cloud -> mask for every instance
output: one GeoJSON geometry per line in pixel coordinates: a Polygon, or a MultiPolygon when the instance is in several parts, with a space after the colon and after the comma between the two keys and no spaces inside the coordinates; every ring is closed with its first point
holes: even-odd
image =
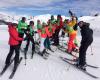
{"type": "Polygon", "coordinates": [[[33,7],[35,8],[31,7],[26,8],[28,7],[24,8],[26,7],[21,7],[16,9],[20,10],[24,10],[28,11],[33,10],[41,10],[39,11],[44,10],[50,10],[54,8],[52,7],[43,7],[39,8],[33,7]]]}
{"type": "Polygon", "coordinates": [[[39,14],[39,12],[42,13],[48,13],[46,12],[50,13],[48,12],[55,13],[59,13],[57,14],[61,13],[66,15],[67,11],[70,9],[77,14],[87,14],[85,15],[92,13],[100,12],[100,5],[99,7],[100,0],[28,0],[30,1],[26,0],[0,0],[0,8],[1,12],[3,10],[8,11],[12,11],[17,13],[20,12],[18,13],[23,13],[25,12],[26,14],[31,13],[39,14]]]}
{"type": "Polygon", "coordinates": [[[52,4],[54,2],[59,2],[64,0],[28,0],[30,1],[26,0],[0,0],[0,7],[20,7],[25,6],[23,7],[28,6],[46,6],[52,4]]]}

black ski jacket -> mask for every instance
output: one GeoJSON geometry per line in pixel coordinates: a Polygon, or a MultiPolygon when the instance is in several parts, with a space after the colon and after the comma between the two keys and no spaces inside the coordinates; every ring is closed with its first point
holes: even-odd
{"type": "Polygon", "coordinates": [[[93,39],[93,30],[89,28],[89,25],[91,24],[84,22],[83,26],[81,28],[81,35],[82,37],[81,44],[85,44],[86,43],[87,44],[92,43],[93,39]]]}

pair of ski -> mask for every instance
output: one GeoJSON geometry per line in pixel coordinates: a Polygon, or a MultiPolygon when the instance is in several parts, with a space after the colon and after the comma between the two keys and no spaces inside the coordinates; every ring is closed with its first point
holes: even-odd
{"type": "MultiPolygon", "coordinates": [[[[68,53],[60,48],[58,49],[60,50],[67,53],[68,54],[76,58],[77,60],[78,58],[79,57],[73,54],[68,53]]],[[[86,65],[94,68],[98,68],[100,67],[89,65],[91,64],[86,64],[86,65]]],[[[76,62],[76,60],[74,60],[66,58],[67,60],[76,62]]],[[[72,51],[72,53],[73,53],[73,52],[72,51]]],[[[77,53],[76,52],[76,54],[77,54],[77,53]]]]}
{"type": "MultiPolygon", "coordinates": [[[[19,65],[22,60],[22,56],[19,60],[19,63],[14,67],[12,72],[9,77],[9,79],[12,79],[14,76],[19,65]]],[[[3,69],[0,74],[1,77],[13,62],[15,60],[13,59],[12,59],[9,64],[5,65],[3,69]]]]}
{"type": "MultiPolygon", "coordinates": [[[[67,58],[61,57],[60,56],[61,59],[71,65],[75,68],[83,72],[91,77],[96,79],[100,77],[98,77],[96,76],[91,73],[90,73],[86,70],[84,70],[76,66],[76,64],[72,62],[76,62],[75,61],[67,58]]],[[[94,68],[98,68],[100,67],[89,65],[90,64],[86,64],[86,66],[94,68]]]]}
{"type": "Polygon", "coordinates": [[[37,52],[39,51],[39,45],[37,43],[36,46],[37,49],[35,49],[35,53],[39,54],[42,58],[43,56],[43,59],[47,60],[50,54],[48,51],[49,50],[52,52],[55,52],[51,49],[47,49],[46,50],[42,56],[41,53],[37,52]]]}
{"type": "Polygon", "coordinates": [[[45,52],[42,56],[41,53],[37,52],[37,54],[39,54],[43,59],[47,60],[50,54],[50,52],[49,54],[46,50],[45,52]]]}
{"type": "MultiPolygon", "coordinates": [[[[65,49],[64,51],[63,48],[58,48],[59,50],[72,56],[75,58],[77,58],[79,57],[74,54],[73,55],[73,51],[72,53],[67,53],[65,49]]],[[[77,54],[76,51],[75,53],[77,54]]]]}
{"type": "MultiPolygon", "coordinates": [[[[91,64],[86,64],[86,66],[94,68],[100,68],[98,66],[90,65],[91,64]]],[[[64,58],[65,59],[72,62],[76,62],[78,61],[74,59],[64,58]]]]}

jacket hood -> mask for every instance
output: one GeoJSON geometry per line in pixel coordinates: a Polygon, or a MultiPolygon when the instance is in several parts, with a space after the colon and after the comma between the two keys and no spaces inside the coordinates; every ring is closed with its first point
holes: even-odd
{"type": "Polygon", "coordinates": [[[89,27],[90,24],[85,22],[84,22],[83,26],[79,28],[84,29],[90,28],[89,27]]]}

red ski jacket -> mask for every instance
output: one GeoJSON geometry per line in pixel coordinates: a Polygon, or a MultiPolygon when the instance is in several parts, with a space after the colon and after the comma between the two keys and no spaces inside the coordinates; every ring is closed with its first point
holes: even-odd
{"type": "Polygon", "coordinates": [[[59,23],[58,21],[58,25],[57,29],[61,29],[63,27],[63,23],[62,18],[61,16],[59,23]]]}
{"type": "Polygon", "coordinates": [[[8,25],[9,30],[8,28],[9,36],[9,45],[13,45],[11,46],[18,45],[18,44],[20,43],[18,42],[23,40],[23,38],[20,38],[18,35],[18,33],[16,27],[12,27],[14,26],[10,24],[11,25],[8,25]]]}

